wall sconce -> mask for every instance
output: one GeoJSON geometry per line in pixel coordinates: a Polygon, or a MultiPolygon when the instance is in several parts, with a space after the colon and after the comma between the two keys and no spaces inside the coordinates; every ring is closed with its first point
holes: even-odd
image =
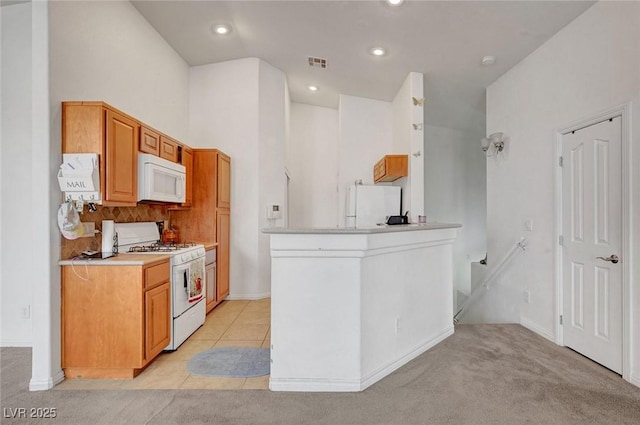
{"type": "Polygon", "coordinates": [[[495,155],[500,152],[504,149],[503,132],[496,132],[486,137],[481,140],[481,147],[483,151],[487,157],[495,155]]]}

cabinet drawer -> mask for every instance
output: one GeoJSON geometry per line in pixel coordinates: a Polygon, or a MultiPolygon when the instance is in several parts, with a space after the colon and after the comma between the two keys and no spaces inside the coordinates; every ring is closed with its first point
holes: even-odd
{"type": "Polygon", "coordinates": [[[149,289],[159,285],[169,280],[170,278],[170,269],[169,262],[168,261],[152,266],[145,268],[144,272],[145,282],[145,289],[149,289]]]}
{"type": "Polygon", "coordinates": [[[147,127],[141,126],[140,128],[140,132],[139,151],[142,152],[152,154],[159,157],[160,147],[160,135],[147,127]]]}
{"type": "Polygon", "coordinates": [[[178,148],[179,144],[174,140],[164,136],[161,136],[160,141],[160,157],[168,160],[174,162],[178,162],[179,157],[178,152],[178,148]]]}

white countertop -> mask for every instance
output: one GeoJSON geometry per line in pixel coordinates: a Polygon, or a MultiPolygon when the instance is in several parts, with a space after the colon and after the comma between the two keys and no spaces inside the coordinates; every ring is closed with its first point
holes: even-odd
{"type": "Polygon", "coordinates": [[[120,253],[115,256],[104,259],[83,259],[79,257],[66,260],[60,260],[58,264],[62,266],[78,265],[101,266],[140,266],[169,259],[171,255],[169,254],[146,254],[124,253],[120,253]]]}
{"type": "Polygon", "coordinates": [[[281,227],[277,228],[265,228],[261,231],[266,234],[355,234],[366,234],[387,233],[413,231],[432,230],[450,228],[456,228],[463,227],[459,224],[445,223],[414,223],[416,224],[396,225],[381,225],[372,227],[354,228],[285,228],[281,227]]]}

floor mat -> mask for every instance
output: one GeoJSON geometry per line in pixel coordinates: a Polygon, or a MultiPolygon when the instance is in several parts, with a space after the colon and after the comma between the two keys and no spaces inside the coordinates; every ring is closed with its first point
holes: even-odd
{"type": "Polygon", "coordinates": [[[253,377],[267,375],[270,373],[270,352],[269,348],[238,347],[218,347],[202,352],[196,355],[188,361],[187,366],[189,372],[195,375],[239,378],[240,377],[253,377]]]}

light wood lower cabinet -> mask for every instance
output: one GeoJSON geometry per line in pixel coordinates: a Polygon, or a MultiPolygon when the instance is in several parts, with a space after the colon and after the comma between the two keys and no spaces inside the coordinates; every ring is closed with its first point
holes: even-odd
{"type": "Polygon", "coordinates": [[[171,325],[170,321],[166,320],[167,312],[170,311],[170,302],[171,290],[170,285],[168,282],[145,292],[145,301],[144,305],[145,311],[145,358],[152,359],[161,352],[170,342],[171,331],[170,327],[171,325]]]}
{"type": "Polygon", "coordinates": [[[218,300],[222,300],[229,295],[229,254],[230,232],[230,211],[227,209],[217,209],[216,214],[217,234],[216,234],[218,246],[217,247],[217,272],[216,287],[218,300]]]}
{"type": "Polygon", "coordinates": [[[143,266],[94,266],[82,267],[62,266],[62,365],[66,378],[133,378],[167,346],[170,340],[171,312],[170,269],[168,259],[143,266]]]}
{"type": "Polygon", "coordinates": [[[216,279],[216,248],[206,250],[205,265],[206,295],[206,310],[208,314],[218,303],[216,279]]]}

